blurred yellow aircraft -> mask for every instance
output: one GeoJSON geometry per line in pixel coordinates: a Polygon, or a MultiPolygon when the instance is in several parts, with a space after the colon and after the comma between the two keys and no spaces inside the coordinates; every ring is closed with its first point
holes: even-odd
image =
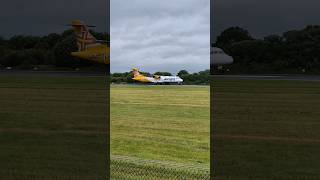
{"type": "Polygon", "coordinates": [[[138,69],[137,68],[133,68],[132,70],[133,76],[132,80],[138,81],[144,83],[161,84],[181,84],[183,83],[183,79],[182,79],[178,76],[161,76],[155,75],[152,77],[148,77],[141,74],[140,74],[138,69]]]}
{"type": "Polygon", "coordinates": [[[110,64],[110,49],[106,44],[102,44],[101,41],[96,40],[96,38],[89,32],[89,28],[86,24],[79,20],[74,20],[71,25],[73,28],[76,35],[77,40],[78,50],[77,52],[72,52],[71,55],[79,58],[84,59],[91,61],[98,62],[96,63],[110,64]]]}

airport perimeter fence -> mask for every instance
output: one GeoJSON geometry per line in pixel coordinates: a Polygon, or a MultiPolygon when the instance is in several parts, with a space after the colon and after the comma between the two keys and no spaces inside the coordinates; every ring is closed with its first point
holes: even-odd
{"type": "Polygon", "coordinates": [[[131,179],[135,180],[148,179],[164,179],[171,180],[169,179],[180,180],[180,179],[187,180],[191,179],[198,180],[210,180],[210,172],[209,167],[200,166],[196,165],[189,165],[167,162],[152,160],[145,160],[131,157],[121,156],[111,156],[111,179],[124,179],[122,180],[131,179]]]}

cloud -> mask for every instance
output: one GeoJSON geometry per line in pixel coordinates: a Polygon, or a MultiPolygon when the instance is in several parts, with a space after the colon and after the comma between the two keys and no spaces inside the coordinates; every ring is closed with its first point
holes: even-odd
{"type": "Polygon", "coordinates": [[[68,24],[74,19],[80,19],[91,25],[95,25],[97,26],[94,30],[101,32],[109,32],[109,14],[110,10],[109,5],[109,0],[66,0],[30,0],[26,1],[16,0],[10,0],[0,6],[0,20],[1,24],[0,35],[8,38],[15,35],[25,34],[26,35],[46,35],[50,33],[59,33],[67,29],[63,24],[68,24]]]}
{"type": "Polygon", "coordinates": [[[320,13],[319,9],[320,1],[316,0],[280,0],[240,0],[213,0],[212,6],[213,18],[210,19],[213,26],[212,36],[214,41],[221,32],[222,31],[231,26],[239,26],[248,30],[254,37],[261,38],[267,35],[274,34],[281,34],[285,31],[304,28],[307,24],[319,24],[319,18],[320,13]]]}
{"type": "Polygon", "coordinates": [[[111,0],[111,72],[119,72],[128,71],[133,67],[137,67],[144,71],[154,72],[157,71],[167,71],[175,73],[183,68],[191,72],[195,72],[209,68],[210,54],[210,0],[167,0],[161,1],[139,0],[111,0]]]}

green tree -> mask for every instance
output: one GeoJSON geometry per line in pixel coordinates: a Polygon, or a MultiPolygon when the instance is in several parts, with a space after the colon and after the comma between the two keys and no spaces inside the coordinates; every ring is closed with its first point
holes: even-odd
{"type": "Polygon", "coordinates": [[[9,39],[9,44],[10,48],[17,50],[21,50],[34,48],[36,44],[40,41],[40,39],[39,37],[29,36],[17,35],[19,36],[14,36],[9,39]]]}
{"type": "Polygon", "coordinates": [[[172,74],[168,72],[155,72],[154,75],[165,76],[172,76],[172,74]]]}
{"type": "Polygon", "coordinates": [[[6,41],[1,35],[0,38],[0,47],[3,46],[5,46],[6,42],[6,41]]]}
{"type": "Polygon", "coordinates": [[[62,36],[56,33],[52,33],[50,34],[45,37],[44,38],[44,39],[49,46],[49,48],[53,48],[56,44],[62,40],[62,36]]]}
{"type": "Polygon", "coordinates": [[[247,40],[253,40],[253,39],[247,30],[243,29],[239,27],[231,27],[225,30],[218,36],[215,44],[216,46],[221,48],[228,52],[230,46],[234,43],[235,43],[247,40]]]}
{"type": "Polygon", "coordinates": [[[57,43],[55,47],[54,48],[54,53],[55,65],[58,67],[75,67],[77,59],[71,56],[71,52],[76,51],[77,51],[77,46],[75,37],[72,35],[69,36],[64,38],[61,42],[57,43]]]}
{"type": "Polygon", "coordinates": [[[281,36],[277,35],[271,35],[264,37],[264,41],[272,43],[282,43],[283,40],[281,36]]]}
{"type": "Polygon", "coordinates": [[[11,50],[7,50],[4,55],[2,59],[2,65],[8,67],[12,67],[19,66],[24,60],[26,58],[25,55],[23,51],[11,50]]]}
{"type": "Polygon", "coordinates": [[[183,70],[179,71],[177,75],[181,77],[185,75],[188,75],[190,73],[186,70],[183,70]]]}

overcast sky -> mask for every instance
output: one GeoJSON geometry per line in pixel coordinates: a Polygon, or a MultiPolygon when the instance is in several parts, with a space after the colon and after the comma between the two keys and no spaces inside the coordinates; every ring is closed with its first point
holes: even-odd
{"type": "Polygon", "coordinates": [[[94,29],[101,32],[107,32],[109,28],[109,13],[108,0],[33,0],[9,0],[1,3],[0,10],[0,22],[1,26],[0,31],[0,36],[7,37],[7,38],[17,34],[34,35],[46,35],[55,32],[61,32],[67,29],[63,24],[67,24],[74,19],[79,19],[83,20],[89,24],[98,26],[94,29]]]}
{"type": "Polygon", "coordinates": [[[248,30],[254,37],[259,38],[272,34],[281,34],[286,31],[296,29],[301,29],[310,24],[320,25],[320,13],[319,9],[320,5],[320,0],[214,0],[212,4],[213,8],[212,12],[213,16],[211,20],[213,24],[213,39],[223,30],[231,26],[239,26],[248,30]]]}
{"type": "Polygon", "coordinates": [[[210,0],[122,0],[111,0],[111,72],[121,72],[130,71],[131,68],[137,67],[141,70],[153,73],[156,71],[167,71],[172,73],[176,73],[180,70],[185,69],[191,72],[196,72],[202,70],[209,69],[210,57],[210,0]]]}
{"type": "MultiPolygon", "coordinates": [[[[207,69],[209,65],[208,41],[209,37],[209,0],[112,0],[111,12],[112,20],[111,48],[112,48],[111,58],[112,71],[127,71],[135,65],[143,70],[152,72],[158,70],[174,72],[181,69],[192,71],[207,69]]],[[[320,25],[320,0],[211,0],[212,12],[211,22],[213,26],[211,30],[213,40],[223,30],[231,26],[239,26],[245,28],[255,37],[259,38],[272,34],[281,34],[287,30],[300,29],[309,24],[320,25]]],[[[19,34],[32,35],[46,35],[53,32],[61,32],[67,29],[64,25],[75,19],[81,19],[91,25],[97,26],[94,30],[102,32],[107,32],[109,28],[109,13],[108,0],[30,0],[26,1],[16,0],[2,2],[0,9],[0,36],[9,37],[19,34]]]]}

